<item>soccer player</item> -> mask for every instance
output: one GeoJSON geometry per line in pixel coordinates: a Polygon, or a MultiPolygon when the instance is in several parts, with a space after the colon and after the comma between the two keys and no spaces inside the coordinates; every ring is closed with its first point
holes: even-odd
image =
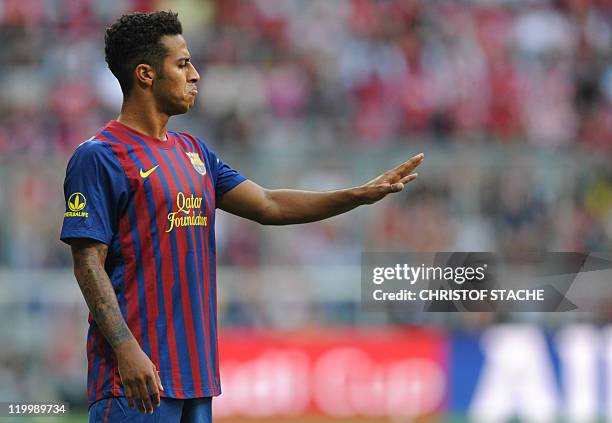
{"type": "Polygon", "coordinates": [[[291,190],[268,190],[245,178],[221,160],[202,140],[187,133],[168,131],[167,126],[170,116],[185,113],[193,106],[200,77],[192,63],[177,15],[170,12],[125,14],[106,31],[105,48],[107,65],[119,81],[124,97],[120,114],[76,149],[68,164],[64,186],[66,204],[61,239],[71,246],[76,278],[90,311],[87,344],[88,367],[87,386],[90,422],[156,421],[161,422],[211,422],[211,398],[220,394],[218,359],[214,224],[216,208],[268,225],[277,225],[313,222],[346,212],[360,205],[375,203],[391,193],[399,192],[417,176],[412,172],[423,160],[422,153],[362,186],[329,192],[311,192],[291,190]]]}

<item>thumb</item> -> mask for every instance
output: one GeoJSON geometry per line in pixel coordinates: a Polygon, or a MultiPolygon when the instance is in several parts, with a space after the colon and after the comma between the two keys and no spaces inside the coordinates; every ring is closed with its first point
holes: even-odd
{"type": "Polygon", "coordinates": [[[404,187],[404,184],[400,182],[392,184],[390,188],[392,189],[389,191],[394,193],[402,191],[404,187]]]}

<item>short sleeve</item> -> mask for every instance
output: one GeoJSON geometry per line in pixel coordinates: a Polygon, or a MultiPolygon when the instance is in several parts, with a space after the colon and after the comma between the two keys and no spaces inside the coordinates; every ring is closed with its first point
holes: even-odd
{"type": "Polygon", "coordinates": [[[210,149],[206,148],[209,162],[215,184],[215,196],[217,200],[222,195],[229,191],[247,179],[242,175],[223,161],[210,149]]]}
{"type": "Polygon", "coordinates": [[[118,221],[127,203],[128,193],[128,183],[124,172],[110,145],[104,142],[93,140],[89,140],[80,145],[75,151],[68,164],[64,184],[64,190],[65,210],[60,239],[70,245],[70,238],[88,238],[97,240],[109,245],[118,228],[118,221]]]}

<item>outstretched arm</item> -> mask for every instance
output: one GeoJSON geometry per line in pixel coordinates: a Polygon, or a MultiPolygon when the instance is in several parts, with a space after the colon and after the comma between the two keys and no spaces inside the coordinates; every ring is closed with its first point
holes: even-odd
{"type": "Polygon", "coordinates": [[[159,389],[163,389],[158,375],[155,366],[141,349],[122,316],[112,284],[104,268],[108,248],[105,244],[91,239],[76,238],[71,241],[71,247],[74,264],[74,273],[93,318],[117,356],[119,371],[125,390],[129,406],[133,407],[135,401],[141,412],[153,412],[153,404],[158,407],[160,403],[159,389]]]}
{"type": "Polygon", "coordinates": [[[263,188],[251,181],[247,180],[222,196],[218,205],[222,210],[268,225],[282,225],[312,222],[328,218],[348,211],[361,205],[375,203],[390,194],[402,191],[405,185],[415,179],[418,175],[412,171],[423,162],[425,156],[421,153],[393,169],[386,172],[369,182],[358,187],[326,192],[317,192],[293,190],[270,190],[263,188]]]}

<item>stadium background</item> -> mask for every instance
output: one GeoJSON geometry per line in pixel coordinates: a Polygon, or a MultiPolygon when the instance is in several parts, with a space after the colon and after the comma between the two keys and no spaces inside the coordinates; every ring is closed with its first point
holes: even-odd
{"type": "Polygon", "coordinates": [[[612,234],[612,5],[609,0],[354,1],[334,0],[175,0],[1,0],[0,15],[0,401],[70,401],[74,420],[82,421],[85,402],[85,305],[72,275],[69,249],[57,240],[64,206],[61,188],[66,162],[74,147],[119,111],[121,94],[103,58],[103,29],[122,13],[133,10],[172,9],[179,12],[194,61],[203,78],[195,110],[171,120],[171,127],[201,135],[226,161],[263,186],[322,190],[359,184],[422,150],[428,157],[418,180],[403,193],[328,221],[296,227],[263,227],[222,213],[217,222],[222,358],[223,397],[215,402],[215,415],[241,421],[256,417],[264,421],[509,421],[590,421],[612,419],[612,337],[606,326],[611,316],[609,307],[592,313],[448,314],[365,313],[360,310],[359,265],[361,251],[610,251],[612,234]]]}

